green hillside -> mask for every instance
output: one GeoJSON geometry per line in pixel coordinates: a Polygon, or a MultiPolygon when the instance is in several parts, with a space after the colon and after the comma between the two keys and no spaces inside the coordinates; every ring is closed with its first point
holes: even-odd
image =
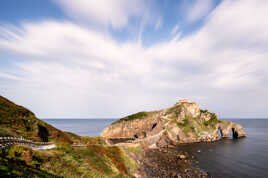
{"type": "Polygon", "coordinates": [[[76,137],[74,136],[59,130],[35,117],[34,113],[23,107],[15,104],[4,97],[0,96],[0,136],[7,136],[22,137],[36,141],[42,141],[46,142],[51,141],[62,141],[72,143],[72,137],[76,137]]]}
{"type": "Polygon", "coordinates": [[[20,146],[18,145],[7,147],[3,149],[0,148],[0,176],[7,177],[71,177],[104,177],[108,178],[113,177],[130,177],[133,172],[137,167],[134,161],[126,153],[123,149],[115,146],[110,146],[106,145],[104,140],[100,137],[83,137],[70,133],[61,131],[35,117],[34,113],[23,107],[15,104],[1,96],[0,97],[0,136],[24,137],[25,138],[36,141],[52,142],[56,143],[57,147],[49,150],[45,150],[41,151],[32,149],[26,146],[20,146]],[[73,147],[72,143],[79,144],[86,144],[86,147],[73,147]]]}

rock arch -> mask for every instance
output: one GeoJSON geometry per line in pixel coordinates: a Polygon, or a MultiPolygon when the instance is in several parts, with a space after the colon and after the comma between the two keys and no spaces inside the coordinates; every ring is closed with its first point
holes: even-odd
{"type": "Polygon", "coordinates": [[[218,127],[218,131],[219,129],[222,137],[223,138],[230,138],[230,137],[234,139],[235,139],[246,136],[246,135],[243,129],[240,125],[236,124],[230,122],[230,124],[219,124],[218,127]]]}
{"type": "Polygon", "coordinates": [[[234,129],[236,128],[232,128],[232,138],[234,139],[238,139],[238,132],[234,129]]]}
{"type": "Polygon", "coordinates": [[[221,127],[218,127],[217,134],[218,134],[217,138],[220,139],[223,137],[223,133],[221,127]]]}

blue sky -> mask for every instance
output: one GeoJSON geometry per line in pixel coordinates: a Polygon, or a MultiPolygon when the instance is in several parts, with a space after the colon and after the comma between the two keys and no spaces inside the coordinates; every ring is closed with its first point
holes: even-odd
{"type": "Polygon", "coordinates": [[[22,1],[12,0],[2,0],[0,8],[0,94],[29,108],[42,118],[79,118],[120,117],[143,110],[151,110],[160,109],[175,104],[178,99],[185,98],[197,102],[203,107],[218,113],[220,117],[268,117],[268,96],[267,92],[268,23],[266,19],[268,4],[267,0],[179,0],[175,1],[161,0],[101,0],[97,1],[71,0],[26,0],[22,1]]]}

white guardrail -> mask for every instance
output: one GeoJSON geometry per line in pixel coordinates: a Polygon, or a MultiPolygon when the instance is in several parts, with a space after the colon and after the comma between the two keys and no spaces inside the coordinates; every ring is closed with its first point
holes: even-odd
{"type": "Polygon", "coordinates": [[[13,145],[25,145],[31,147],[32,149],[41,150],[51,149],[56,147],[56,145],[54,143],[50,142],[36,142],[29,140],[25,139],[22,137],[18,138],[14,137],[0,137],[0,148],[4,148],[13,145]]]}

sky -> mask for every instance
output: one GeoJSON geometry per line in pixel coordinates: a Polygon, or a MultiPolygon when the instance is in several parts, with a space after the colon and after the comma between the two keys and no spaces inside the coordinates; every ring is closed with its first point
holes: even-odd
{"type": "Polygon", "coordinates": [[[203,108],[216,113],[222,118],[268,118],[268,12],[268,0],[108,0],[22,0],[2,0],[0,6],[0,95],[28,108],[41,118],[119,118],[136,112],[162,109],[174,105],[179,99],[186,98],[197,103],[203,108]]]}

